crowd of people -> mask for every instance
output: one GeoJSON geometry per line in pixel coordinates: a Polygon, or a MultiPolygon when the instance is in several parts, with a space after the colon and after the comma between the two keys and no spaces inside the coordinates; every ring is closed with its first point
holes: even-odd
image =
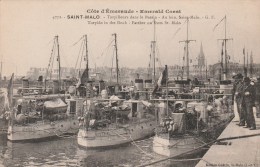
{"type": "Polygon", "coordinates": [[[251,130],[255,130],[256,128],[255,118],[253,112],[253,107],[257,108],[256,109],[256,113],[257,117],[260,117],[260,77],[257,78],[256,82],[252,80],[248,77],[243,77],[243,75],[239,73],[239,74],[234,75],[233,78],[235,81],[233,85],[233,93],[232,91],[234,101],[236,102],[235,105],[237,105],[237,109],[239,117],[239,122],[237,125],[245,128],[249,128],[251,130]]]}

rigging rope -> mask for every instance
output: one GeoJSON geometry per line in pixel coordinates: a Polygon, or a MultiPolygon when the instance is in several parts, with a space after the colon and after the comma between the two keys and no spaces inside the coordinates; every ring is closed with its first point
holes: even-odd
{"type": "Polygon", "coordinates": [[[50,77],[50,81],[52,78],[53,67],[55,55],[56,47],[56,41],[54,38],[54,49],[52,53],[53,53],[52,57],[52,61],[51,64],[52,62],[51,66],[50,77]]]}
{"type": "Polygon", "coordinates": [[[178,28],[175,32],[172,38],[170,39],[174,39],[177,34],[183,27],[187,21],[186,19],[183,24],[182,23],[181,27],[178,28]]]}
{"type": "Polygon", "coordinates": [[[97,61],[95,60],[98,59],[98,56],[97,58],[92,55],[94,55],[91,50],[88,50],[89,56],[89,57],[91,60],[89,63],[89,67],[91,65],[95,67],[96,68],[97,61]],[[95,58],[96,58],[97,59],[95,59],[95,58]]]}
{"type": "MultiPolygon", "coordinates": [[[[192,152],[200,149],[210,144],[211,143],[206,143],[208,144],[205,144],[196,148],[193,149],[177,155],[172,156],[165,158],[152,162],[145,164],[137,166],[139,167],[143,167],[151,165],[162,162],[168,160],[172,159],[175,160],[177,159],[173,159],[179,157],[180,157],[184,155],[188,154],[192,152]]],[[[184,158],[183,160],[185,160],[184,158]]]]}
{"type": "MultiPolygon", "coordinates": [[[[114,39],[111,40],[111,41],[101,54],[100,57],[102,57],[106,51],[106,56],[105,56],[106,58],[109,50],[110,45],[111,46],[114,41],[114,39]]],[[[103,65],[103,67],[106,61],[104,60],[103,65]]]]}
{"type": "MultiPolygon", "coordinates": [[[[78,54],[75,66],[74,70],[75,68],[75,72],[77,69],[79,57],[80,57],[83,44],[83,42],[81,42],[81,44],[78,54]]],[[[82,39],[82,38],[81,37],[81,39],[82,39]]],[[[77,73],[78,75],[78,72],[77,73]]]]}
{"type": "Polygon", "coordinates": [[[80,42],[83,37],[83,35],[79,40],[72,45],[73,46],[74,46],[78,43],[80,42]]]}
{"type": "MultiPolygon", "coordinates": [[[[62,59],[60,59],[60,61],[63,60],[63,63],[61,61],[61,64],[66,64],[63,66],[65,67],[69,67],[70,66],[67,60],[68,60],[66,54],[64,54],[63,49],[64,48],[59,48],[60,52],[60,55],[62,55],[62,59]]],[[[62,72],[62,71],[61,70],[61,72],[62,72]]],[[[62,74],[61,75],[62,77],[62,74]]]]}
{"type": "MultiPolygon", "coordinates": [[[[81,56],[79,66],[79,73],[80,73],[82,62],[83,57],[85,49],[87,49],[83,46],[85,46],[85,41],[86,43],[85,39],[82,43],[83,45],[81,56]]],[[[80,76],[79,75],[79,77],[80,77],[80,76]]]]}
{"type": "MultiPolygon", "coordinates": [[[[157,57],[158,61],[158,63],[161,68],[162,66],[159,52],[158,45],[156,45],[156,51],[158,59],[157,57]]],[[[158,44],[158,43],[157,42],[157,44],[158,44]]]]}
{"type": "MultiPolygon", "coordinates": [[[[195,61],[194,57],[195,53],[194,55],[193,48],[191,47],[189,47],[189,60],[190,62],[189,63],[190,67],[192,67],[192,64],[194,64],[194,59],[195,61]]],[[[192,69],[191,71],[192,68],[190,68],[190,72],[192,72],[192,69]]]]}
{"type": "Polygon", "coordinates": [[[132,138],[131,134],[130,136],[129,136],[132,141],[131,144],[133,144],[135,146],[142,152],[146,155],[150,157],[154,157],[153,158],[155,157],[153,155],[148,153],[138,146],[132,138]]]}
{"type": "MultiPolygon", "coordinates": [[[[51,55],[49,60],[48,67],[46,72],[45,81],[48,77],[49,69],[50,69],[52,61],[53,54],[55,47],[55,38],[50,41],[53,41],[54,40],[51,52],[51,55]]],[[[51,77],[51,73],[50,71],[50,75],[51,77]]]]}
{"type": "Polygon", "coordinates": [[[148,71],[147,69],[148,73],[148,80],[150,78],[150,74],[152,76],[151,66],[152,62],[152,44],[150,44],[150,50],[151,48],[150,52],[149,57],[150,58],[148,62],[148,71]]]}
{"type": "MultiPolygon", "coordinates": [[[[49,79],[52,79],[53,72],[52,74],[53,71],[53,68],[55,60],[56,51],[57,47],[57,43],[55,39],[54,40],[55,47],[54,50],[52,60],[51,74],[51,78],[49,79]]],[[[58,63],[57,64],[58,66],[58,63]]],[[[58,76],[57,75],[57,77],[58,77],[58,76]]]]}

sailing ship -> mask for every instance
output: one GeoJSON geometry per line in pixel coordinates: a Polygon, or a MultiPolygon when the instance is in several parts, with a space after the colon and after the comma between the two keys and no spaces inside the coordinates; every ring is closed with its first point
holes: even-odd
{"type": "MultiPolygon", "coordinates": [[[[156,134],[153,140],[153,151],[161,155],[168,156],[175,156],[180,155],[184,153],[198,151],[197,149],[205,145],[208,140],[216,138],[219,132],[221,132],[227,124],[233,118],[233,114],[231,106],[231,98],[228,98],[229,94],[222,93],[218,97],[217,94],[205,94],[198,99],[169,99],[168,94],[168,88],[167,89],[166,98],[160,100],[158,118],[158,123],[156,129],[156,134]],[[207,98],[212,97],[213,99],[212,101],[207,98]],[[173,105],[169,105],[169,103],[173,103],[173,105]]],[[[193,40],[189,40],[187,33],[187,40],[183,41],[186,43],[187,79],[189,79],[189,70],[188,43],[193,40]]],[[[182,88],[186,85],[188,85],[187,81],[184,80],[175,82],[175,84],[179,84],[178,88],[184,89],[182,88]]],[[[166,87],[168,87],[169,79],[167,75],[166,87]]],[[[187,18],[187,31],[188,33],[188,25],[189,21],[187,18]]],[[[200,91],[196,92],[200,94],[200,91]]]]}
{"type": "MultiPolygon", "coordinates": [[[[58,36],[55,36],[54,41],[54,45],[53,47],[57,48],[57,58],[59,71],[58,76],[58,82],[55,82],[53,89],[53,94],[47,94],[41,93],[34,95],[25,95],[19,96],[13,99],[14,106],[8,114],[9,123],[7,135],[8,140],[12,141],[33,140],[61,136],[65,134],[77,133],[78,129],[78,122],[76,116],[76,107],[69,97],[71,97],[67,94],[60,94],[61,88],[60,80],[61,80],[60,68],[60,64],[59,45],[58,36]]],[[[30,88],[26,88],[25,90],[30,90],[30,88]]],[[[54,57],[53,51],[52,56],[54,57]]],[[[38,90],[45,89],[42,88],[38,90]]]]}

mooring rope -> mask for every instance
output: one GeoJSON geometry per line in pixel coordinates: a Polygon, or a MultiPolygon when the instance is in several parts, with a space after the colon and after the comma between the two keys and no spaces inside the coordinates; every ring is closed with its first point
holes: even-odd
{"type": "Polygon", "coordinates": [[[132,138],[131,134],[130,136],[129,136],[132,141],[131,144],[133,144],[135,146],[142,152],[146,155],[150,157],[154,157],[153,158],[155,157],[153,155],[148,153],[141,148],[140,149],[140,145],[139,147],[132,138]]]}
{"type": "MultiPolygon", "coordinates": [[[[217,139],[208,143],[204,144],[203,145],[191,150],[178,155],[173,156],[162,159],[160,159],[160,160],[145,164],[137,166],[139,167],[143,167],[151,165],[162,162],[164,161],[173,159],[179,157],[186,155],[194,151],[204,148],[205,146],[212,145],[214,143],[222,141],[229,140],[244,138],[259,136],[260,136],[260,133],[256,133],[258,134],[246,135],[238,136],[223,138],[217,139]]],[[[200,159],[206,162],[210,165],[210,163],[203,159],[200,159]]],[[[183,160],[185,160],[184,158],[183,160]]]]}

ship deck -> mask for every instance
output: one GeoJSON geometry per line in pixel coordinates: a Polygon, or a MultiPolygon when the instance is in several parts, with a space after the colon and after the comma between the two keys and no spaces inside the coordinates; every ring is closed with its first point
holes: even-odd
{"type": "Polygon", "coordinates": [[[234,167],[241,166],[251,166],[253,167],[260,166],[260,118],[256,118],[256,112],[254,107],[254,112],[256,123],[256,130],[250,130],[247,128],[239,127],[235,117],[229,124],[226,128],[218,138],[219,142],[214,144],[210,148],[200,161],[195,167],[214,166],[230,166],[234,167]]]}

